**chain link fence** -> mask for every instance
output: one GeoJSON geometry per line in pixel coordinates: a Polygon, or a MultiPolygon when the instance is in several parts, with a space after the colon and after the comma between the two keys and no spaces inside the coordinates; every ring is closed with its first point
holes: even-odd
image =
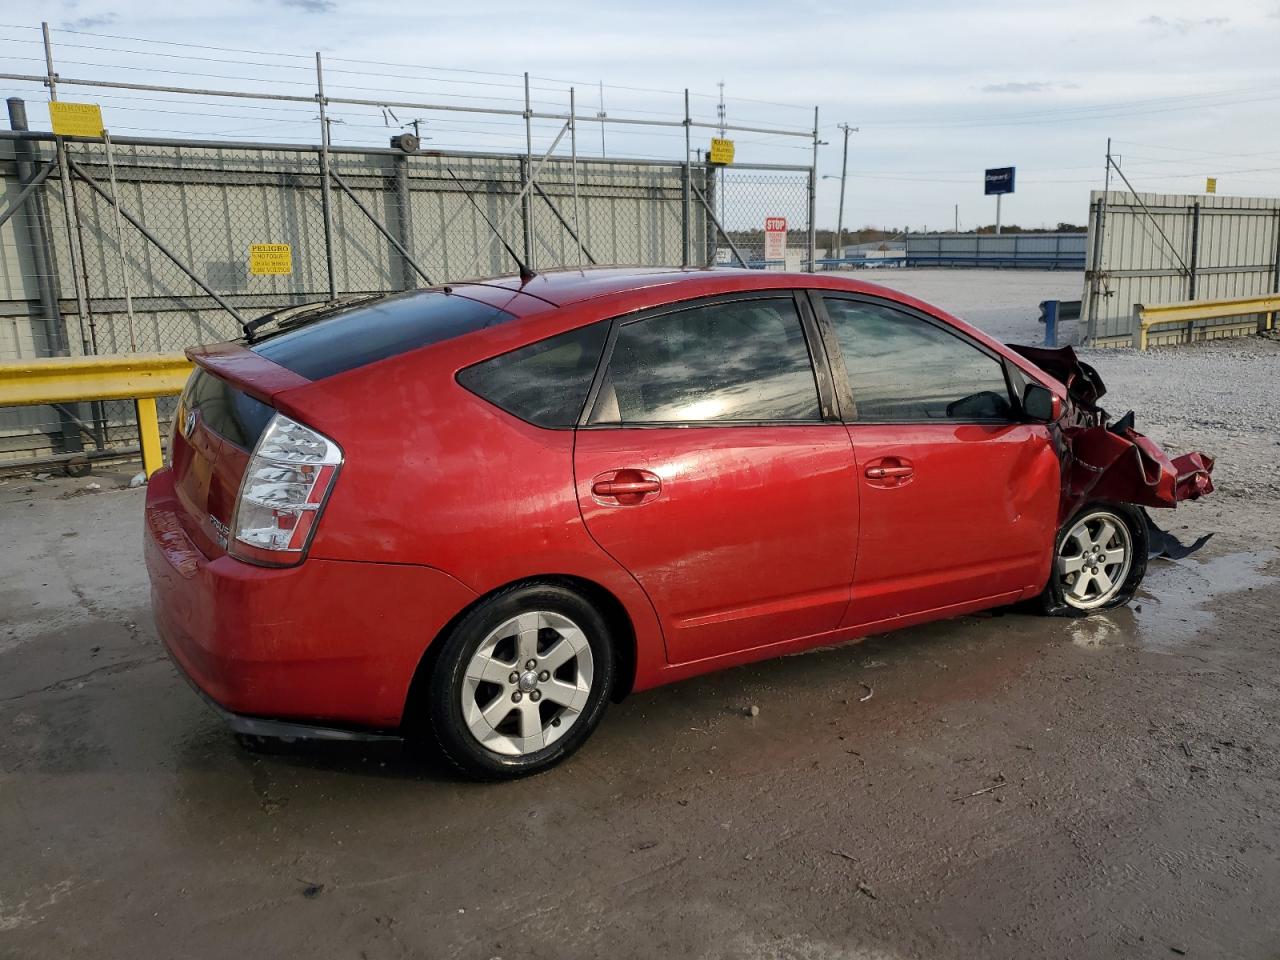
{"type": "MultiPolygon", "coordinates": [[[[706,171],[706,178],[716,217],[747,266],[758,269],[799,270],[808,266],[809,218],[809,179],[792,173],[720,168],[706,171]],[[765,249],[765,222],[772,218],[784,218],[787,224],[786,253],[781,260],[768,258],[765,249]]],[[[716,248],[715,262],[739,266],[737,255],[713,229],[710,239],[716,248]]]]}
{"type": "MultiPolygon", "coordinates": [[[[539,270],[607,265],[739,265],[800,269],[805,262],[811,182],[809,167],[713,168],[702,164],[618,159],[427,153],[347,148],[330,150],[327,198],[321,149],[116,138],[110,164],[105,142],[66,143],[64,165],[49,134],[0,132],[0,361],[44,356],[169,351],[240,336],[239,322],[280,307],[362,293],[406,289],[516,272],[517,266],[486,218],[521,257],[539,270]],[[250,267],[251,244],[288,244],[291,262],[287,273],[259,274],[250,267]],[[790,230],[786,263],[764,261],[764,218],[785,216],[790,230]]],[[[132,403],[116,401],[73,406],[0,409],[0,469],[56,458],[127,453],[137,442],[132,403]]]]}

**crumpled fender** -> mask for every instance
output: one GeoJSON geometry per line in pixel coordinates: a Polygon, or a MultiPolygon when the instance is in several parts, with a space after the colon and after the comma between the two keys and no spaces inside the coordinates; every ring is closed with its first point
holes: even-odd
{"type": "Polygon", "coordinates": [[[1151,439],[1133,429],[1131,413],[1110,427],[1096,426],[1068,428],[1061,434],[1069,452],[1069,465],[1066,471],[1065,511],[1068,515],[1085,502],[1095,500],[1130,503],[1147,507],[1175,507],[1179,501],[1198,498],[1213,491],[1212,472],[1215,460],[1204,453],[1193,452],[1172,459],[1151,439]]]}
{"type": "Polygon", "coordinates": [[[1097,403],[1107,390],[1096,369],[1080,360],[1071,347],[1051,348],[1010,344],[1011,348],[1065,385],[1069,400],[1058,430],[1050,431],[1058,444],[1063,467],[1062,521],[1088,501],[1103,500],[1152,507],[1172,508],[1184,500],[1194,500],[1213,491],[1212,472],[1215,459],[1197,451],[1171,459],[1154,441],[1135,430],[1132,411],[1108,426],[1108,414],[1097,403]]]}

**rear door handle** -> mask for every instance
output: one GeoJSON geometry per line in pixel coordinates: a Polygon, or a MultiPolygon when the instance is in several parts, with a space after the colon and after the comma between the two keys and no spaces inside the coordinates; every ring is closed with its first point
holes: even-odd
{"type": "Polygon", "coordinates": [[[598,496],[613,497],[629,494],[642,494],[660,491],[660,480],[641,479],[642,480],[624,481],[615,480],[611,481],[597,481],[593,484],[592,492],[598,496]]]}
{"type": "Polygon", "coordinates": [[[592,495],[596,502],[607,506],[634,505],[646,503],[654,499],[660,494],[662,487],[661,479],[650,471],[627,468],[607,471],[593,478],[591,488],[592,495]]]}

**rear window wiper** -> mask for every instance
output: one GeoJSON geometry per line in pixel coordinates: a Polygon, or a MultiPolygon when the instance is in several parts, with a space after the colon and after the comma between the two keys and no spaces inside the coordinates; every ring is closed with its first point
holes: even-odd
{"type": "Polygon", "coordinates": [[[277,331],[281,331],[318,320],[351,307],[385,298],[390,295],[386,293],[372,293],[294,305],[283,307],[241,324],[247,344],[252,343],[257,339],[258,331],[269,324],[275,323],[277,331]]]}

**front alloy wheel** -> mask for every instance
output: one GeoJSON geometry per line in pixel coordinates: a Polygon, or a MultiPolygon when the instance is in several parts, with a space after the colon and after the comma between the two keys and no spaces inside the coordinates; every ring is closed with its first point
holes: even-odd
{"type": "Polygon", "coordinates": [[[1099,510],[1088,514],[1075,524],[1060,544],[1056,564],[1056,572],[1061,584],[1064,601],[1076,609],[1091,610],[1104,606],[1122,589],[1132,563],[1133,544],[1127,525],[1117,515],[1099,510]]]}
{"type": "Polygon", "coordinates": [[[1042,597],[1043,608],[1050,614],[1080,616],[1126,603],[1131,599],[1145,575],[1148,545],[1146,526],[1141,511],[1129,505],[1096,504],[1081,509],[1062,528],[1056,541],[1051,577],[1042,597]]]}

